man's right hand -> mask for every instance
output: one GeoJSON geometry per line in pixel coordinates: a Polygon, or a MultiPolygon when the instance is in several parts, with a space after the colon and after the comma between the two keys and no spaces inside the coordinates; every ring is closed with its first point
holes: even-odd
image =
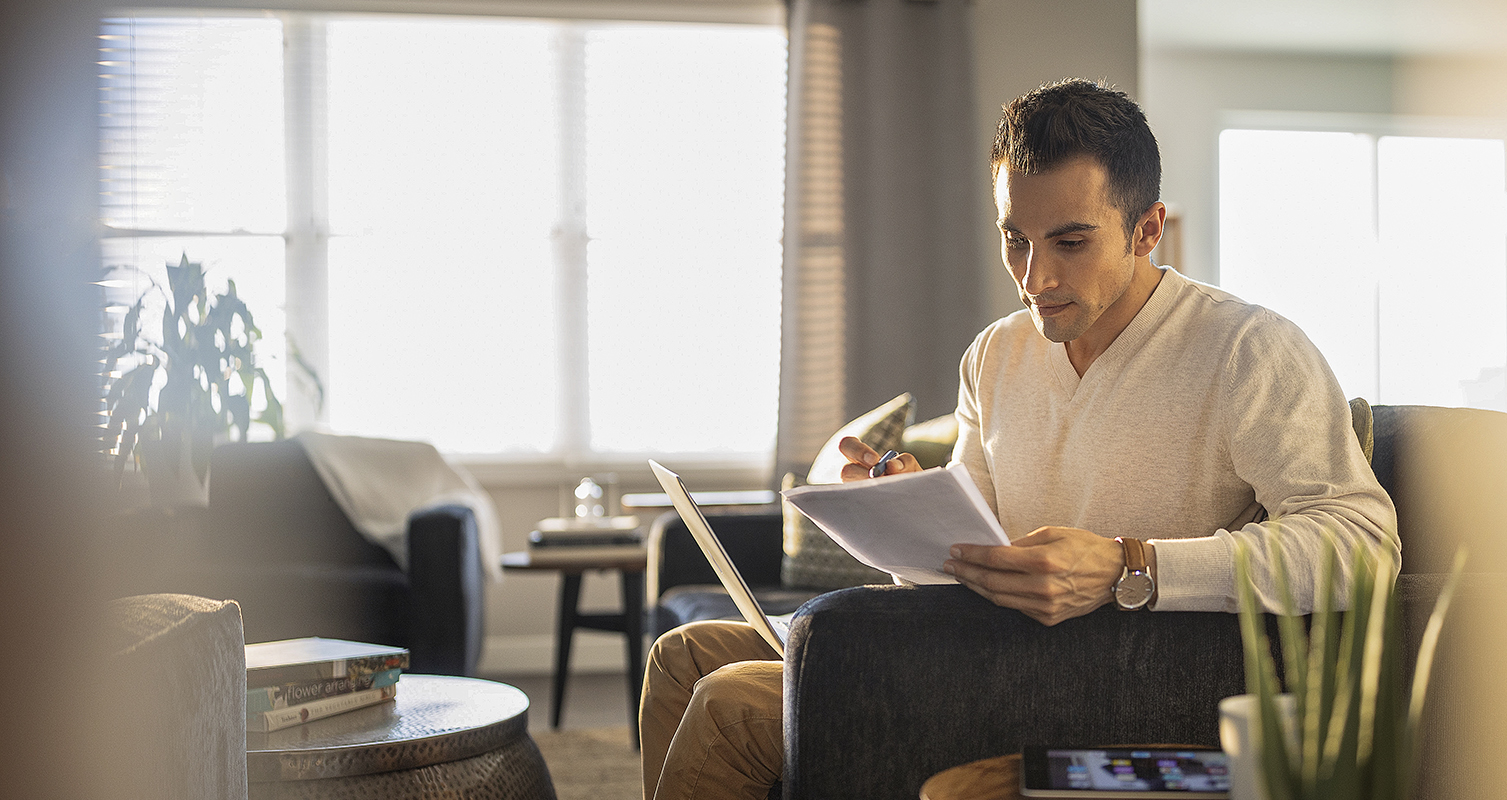
{"type": "MultiPolygon", "coordinates": [[[[882,455],[855,437],[848,436],[840,440],[838,447],[840,453],[850,461],[842,468],[841,478],[844,483],[871,478],[870,471],[882,455]]],[[[920,464],[912,454],[902,453],[887,463],[884,475],[894,475],[922,471],[920,464]]]]}

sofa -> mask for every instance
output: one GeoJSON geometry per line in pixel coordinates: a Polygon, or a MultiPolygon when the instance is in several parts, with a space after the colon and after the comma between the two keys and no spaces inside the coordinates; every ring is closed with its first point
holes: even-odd
{"type": "MultiPolygon", "coordinates": [[[[927,777],[956,764],[1021,750],[1022,745],[1156,742],[1219,745],[1217,702],[1245,690],[1240,634],[1236,615],[1192,612],[1122,613],[1111,607],[1047,628],[1012,610],[996,607],[963,587],[868,585],[822,593],[801,605],[792,623],[785,664],[785,773],[782,791],[785,798],[915,798],[927,777]]],[[[1458,668],[1474,622],[1507,604],[1501,573],[1507,561],[1507,413],[1417,406],[1377,406],[1372,410],[1373,470],[1397,506],[1404,557],[1397,589],[1408,652],[1415,652],[1458,545],[1470,545],[1471,565],[1446,627],[1434,673],[1416,799],[1468,796],[1437,756],[1469,742],[1467,682],[1458,668]]],[[[727,616],[701,588],[682,524],[667,519],[659,524],[657,624],[727,616]]],[[[783,591],[777,570],[780,514],[710,519],[749,583],[765,592],[783,591]]]]}
{"type": "Polygon", "coordinates": [[[419,509],[408,518],[406,539],[408,569],[400,568],[390,553],[361,535],[330,494],[299,441],[223,444],[211,453],[208,509],[149,509],[132,512],[130,522],[119,527],[137,529],[122,562],[131,566],[116,577],[115,595],[170,592],[236,600],[241,607],[246,642],[317,636],[372,642],[409,648],[412,672],[466,676],[476,675],[483,638],[483,573],[475,514],[467,506],[446,504],[419,509]]]}

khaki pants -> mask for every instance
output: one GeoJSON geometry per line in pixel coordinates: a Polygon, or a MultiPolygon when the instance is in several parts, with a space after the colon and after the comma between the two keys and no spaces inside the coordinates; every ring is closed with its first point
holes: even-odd
{"type": "Polygon", "coordinates": [[[710,621],[691,623],[666,633],[654,645],[647,660],[640,712],[640,730],[645,800],[688,800],[692,798],[745,798],[763,800],[782,774],[783,750],[782,709],[782,660],[752,627],[742,622],[710,621]]]}

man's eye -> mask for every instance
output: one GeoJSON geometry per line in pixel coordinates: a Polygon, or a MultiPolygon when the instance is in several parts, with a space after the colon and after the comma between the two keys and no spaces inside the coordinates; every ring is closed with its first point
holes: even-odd
{"type": "Polygon", "coordinates": [[[1025,237],[1009,233],[1004,234],[1004,241],[1006,246],[1012,249],[1020,249],[1030,246],[1025,237]]]}
{"type": "Polygon", "coordinates": [[[1073,249],[1081,246],[1085,244],[1085,240],[1059,240],[1057,244],[1061,247],[1067,249],[1073,249]]]}

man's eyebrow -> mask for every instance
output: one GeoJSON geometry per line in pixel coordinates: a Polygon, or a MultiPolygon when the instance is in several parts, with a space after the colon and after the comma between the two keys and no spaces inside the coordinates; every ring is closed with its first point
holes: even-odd
{"type": "Polygon", "coordinates": [[[1098,230],[1100,226],[1084,222],[1070,222],[1052,230],[1047,233],[1047,238],[1049,239],[1075,233],[1079,233],[1090,232],[1098,230]]]}
{"type": "MultiPolygon", "coordinates": [[[[1049,231],[1045,237],[1049,239],[1075,233],[1092,232],[1098,230],[1100,226],[1084,222],[1070,222],[1049,231]]],[[[1004,232],[1021,233],[1006,218],[998,218],[996,222],[998,228],[1004,232]]]]}

